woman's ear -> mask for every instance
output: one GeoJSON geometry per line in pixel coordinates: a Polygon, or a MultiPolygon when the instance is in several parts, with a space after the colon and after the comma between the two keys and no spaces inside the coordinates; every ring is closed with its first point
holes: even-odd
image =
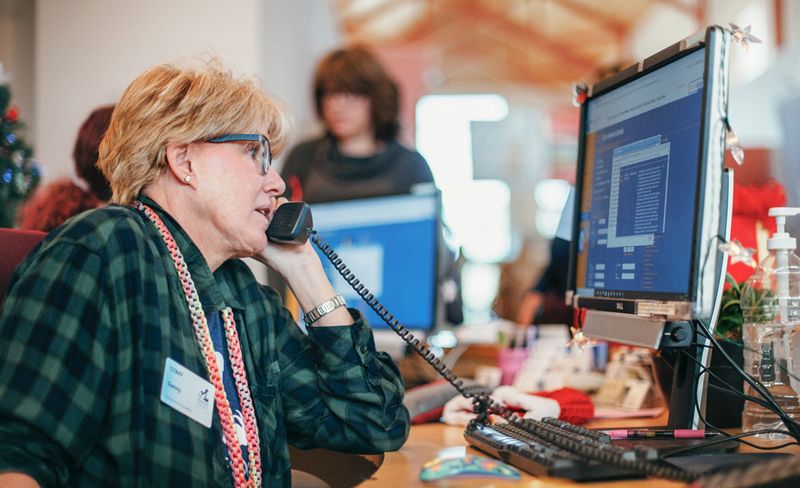
{"type": "Polygon", "coordinates": [[[188,154],[189,148],[189,144],[184,144],[168,143],[166,149],[166,157],[169,172],[180,182],[193,186],[193,174],[192,162],[188,154]]]}

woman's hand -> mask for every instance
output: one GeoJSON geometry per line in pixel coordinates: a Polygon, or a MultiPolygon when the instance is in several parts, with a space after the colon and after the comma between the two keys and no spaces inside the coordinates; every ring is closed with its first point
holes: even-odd
{"type": "MultiPolygon", "coordinates": [[[[337,295],[324,272],[321,262],[310,241],[300,245],[269,242],[265,249],[252,258],[273,269],[282,276],[297,299],[303,311],[308,312],[337,295]]],[[[353,323],[352,318],[346,308],[341,307],[322,317],[314,323],[315,326],[334,325],[348,325],[353,323]]],[[[278,206],[287,202],[286,198],[279,198],[278,206]]]]}
{"type": "MultiPolygon", "coordinates": [[[[319,266],[319,260],[317,255],[314,251],[311,243],[307,242],[303,244],[286,244],[269,241],[266,247],[259,253],[253,256],[253,258],[278,272],[282,277],[288,281],[289,274],[311,267],[312,268],[319,266]]],[[[276,209],[273,211],[272,218],[274,218],[277,208],[289,201],[281,196],[277,201],[276,209]]]]}
{"type": "MultiPolygon", "coordinates": [[[[539,420],[545,417],[551,417],[558,418],[561,412],[560,404],[555,400],[523,393],[511,386],[501,386],[494,390],[491,396],[493,400],[510,409],[521,411],[520,415],[524,417],[539,420]]],[[[478,415],[473,410],[472,399],[468,399],[458,395],[446,403],[443,410],[442,420],[446,423],[452,425],[465,425],[478,415]]],[[[500,417],[493,416],[493,420],[500,420],[500,417]]]]}

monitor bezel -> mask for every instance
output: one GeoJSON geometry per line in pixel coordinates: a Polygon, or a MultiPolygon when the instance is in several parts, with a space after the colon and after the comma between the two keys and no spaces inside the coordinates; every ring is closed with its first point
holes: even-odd
{"type": "Polygon", "coordinates": [[[712,229],[715,218],[704,218],[705,205],[720,203],[707,201],[707,194],[721,168],[713,168],[717,158],[712,151],[719,151],[709,135],[720,117],[712,112],[719,95],[712,93],[717,83],[712,83],[714,76],[720,76],[716,69],[725,55],[717,52],[722,44],[720,40],[721,28],[713,26],[704,31],[702,38],[696,35],[678,42],[609,78],[600,81],[591,87],[587,98],[581,107],[576,181],[576,193],[573,210],[575,216],[573,220],[567,302],[575,307],[601,311],[675,320],[684,320],[701,317],[708,317],[713,304],[703,291],[705,279],[703,273],[713,274],[714,263],[709,262],[716,249],[700,249],[706,245],[705,239],[700,247],[697,243],[699,239],[718,234],[718,229],[712,229]],[[699,139],[697,174],[692,232],[691,269],[686,293],[662,292],[640,292],[605,290],[620,296],[598,296],[594,291],[592,295],[581,293],[577,286],[577,263],[585,173],[586,169],[588,109],[593,100],[654,72],[699,50],[704,50],[702,108],[701,121],[697,135],[699,139]],[[702,271],[704,266],[710,266],[711,270],[702,271]]]}

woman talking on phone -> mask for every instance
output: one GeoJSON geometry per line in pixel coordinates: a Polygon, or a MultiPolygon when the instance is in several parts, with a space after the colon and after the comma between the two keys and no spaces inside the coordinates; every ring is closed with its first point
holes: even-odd
{"type": "Polygon", "coordinates": [[[270,163],[283,147],[287,121],[277,105],[250,81],[236,79],[213,62],[196,70],[164,64],[147,70],[131,83],[118,103],[100,150],[99,166],[112,188],[111,206],[87,212],[51,233],[17,270],[0,318],[0,486],[291,486],[287,442],[301,448],[321,447],[349,452],[372,453],[398,449],[407,437],[410,418],[402,405],[403,385],[396,367],[386,354],[376,352],[371,330],[356,311],[348,310],[329,282],[310,243],[294,246],[268,243],[265,232],[286,186],[270,163]],[[305,312],[306,334],[297,326],[274,290],[258,284],[242,257],[252,257],[282,274],[305,312]]]}

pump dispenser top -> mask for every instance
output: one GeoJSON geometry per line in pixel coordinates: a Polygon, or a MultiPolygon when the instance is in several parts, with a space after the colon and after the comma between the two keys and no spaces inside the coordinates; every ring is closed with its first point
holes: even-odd
{"type": "Polygon", "coordinates": [[[775,217],[777,230],[768,241],[768,250],[790,249],[793,250],[797,248],[796,239],[791,237],[785,230],[786,218],[796,215],[800,213],[800,208],[790,207],[774,207],[769,209],[769,216],[775,217]]]}

